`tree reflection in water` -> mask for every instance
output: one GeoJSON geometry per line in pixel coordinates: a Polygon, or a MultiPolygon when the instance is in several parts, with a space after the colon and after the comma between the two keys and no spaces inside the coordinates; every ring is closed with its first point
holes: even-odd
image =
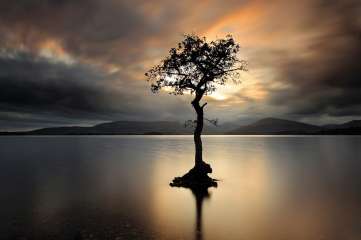
{"type": "Polygon", "coordinates": [[[190,189],[195,199],[196,207],[196,212],[195,233],[195,240],[203,240],[202,224],[203,220],[202,217],[203,203],[205,199],[209,199],[211,196],[208,190],[208,188],[213,187],[218,187],[216,183],[212,185],[199,185],[183,187],[184,188],[190,189]]]}

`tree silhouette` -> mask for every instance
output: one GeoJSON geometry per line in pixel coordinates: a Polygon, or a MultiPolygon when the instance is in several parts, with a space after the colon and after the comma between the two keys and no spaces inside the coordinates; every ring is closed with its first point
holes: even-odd
{"type": "Polygon", "coordinates": [[[203,129],[204,115],[204,109],[207,103],[200,103],[203,96],[208,95],[215,91],[218,85],[223,85],[230,80],[236,83],[239,83],[239,72],[247,70],[247,62],[243,60],[238,60],[237,54],[240,48],[231,35],[228,35],[223,39],[207,42],[206,38],[193,35],[185,35],[184,40],[178,44],[177,48],[171,48],[169,52],[169,56],[162,60],[160,64],[155,66],[146,73],[147,80],[151,83],[151,90],[155,93],[165,88],[172,94],[177,95],[182,95],[187,92],[195,96],[191,103],[197,115],[196,124],[194,131],[195,155],[195,165],[193,169],[181,178],[175,178],[173,184],[178,185],[182,185],[193,182],[199,182],[206,181],[210,179],[207,174],[212,172],[210,165],[205,163],[202,156],[202,145],[201,134],[203,129]]]}

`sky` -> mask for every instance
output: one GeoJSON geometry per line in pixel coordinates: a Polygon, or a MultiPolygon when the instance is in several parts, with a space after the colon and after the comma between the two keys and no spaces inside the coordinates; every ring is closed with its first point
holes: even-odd
{"type": "Polygon", "coordinates": [[[218,118],[221,123],[235,121],[240,124],[266,117],[277,117],[317,124],[338,123],[361,118],[361,2],[357,0],[306,0],[300,1],[278,0],[222,0],[185,0],[179,1],[167,0],[1,0],[0,5],[0,130],[22,130],[53,126],[72,125],[90,125],[102,122],[121,120],[170,120],[182,121],[195,118],[190,102],[192,95],[174,96],[164,93],[152,94],[144,73],[168,54],[169,49],[181,41],[185,34],[194,33],[212,40],[231,34],[241,46],[239,58],[249,61],[249,71],[240,75],[241,84],[235,85],[230,83],[203,100],[208,102],[205,112],[207,118],[218,118]]]}

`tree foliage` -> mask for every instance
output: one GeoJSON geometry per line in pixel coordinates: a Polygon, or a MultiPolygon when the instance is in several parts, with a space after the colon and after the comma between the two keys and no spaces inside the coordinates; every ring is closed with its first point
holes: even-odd
{"type": "Polygon", "coordinates": [[[147,80],[151,82],[151,90],[155,93],[165,87],[172,90],[170,93],[177,95],[181,95],[186,91],[202,96],[209,94],[215,91],[217,85],[223,85],[229,80],[239,83],[239,71],[247,71],[247,62],[244,60],[238,60],[237,56],[240,46],[236,43],[231,35],[226,36],[226,38],[213,41],[207,42],[205,38],[201,38],[195,35],[185,35],[185,39],[179,43],[177,48],[172,48],[169,52],[169,56],[162,60],[160,64],[155,66],[146,73],[147,80]]]}

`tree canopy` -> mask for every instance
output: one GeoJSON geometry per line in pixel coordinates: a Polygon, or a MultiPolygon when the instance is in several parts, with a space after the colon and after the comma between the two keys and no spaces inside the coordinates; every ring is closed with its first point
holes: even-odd
{"type": "Polygon", "coordinates": [[[186,91],[202,96],[209,94],[216,90],[216,85],[224,85],[229,80],[239,83],[239,71],[247,71],[247,62],[244,60],[238,60],[237,54],[240,48],[231,35],[227,35],[225,39],[218,39],[214,41],[207,42],[206,38],[193,35],[185,35],[185,39],[179,43],[177,48],[171,48],[169,52],[169,56],[162,60],[160,64],[155,66],[146,73],[147,80],[151,82],[151,90],[155,93],[165,87],[172,90],[170,93],[177,95],[181,95],[186,91]]]}

